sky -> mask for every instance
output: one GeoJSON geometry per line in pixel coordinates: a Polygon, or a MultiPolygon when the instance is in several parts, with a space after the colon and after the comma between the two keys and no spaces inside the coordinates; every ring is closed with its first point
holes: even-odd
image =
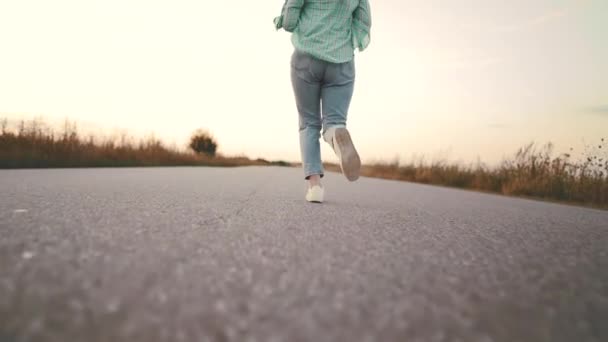
{"type": "MultiPolygon", "coordinates": [[[[293,50],[289,33],[274,30],[272,19],[279,14],[283,0],[250,1],[150,0],[0,0],[0,116],[15,120],[42,117],[51,124],[68,119],[78,122],[80,129],[100,135],[121,131],[137,136],[153,134],[169,144],[184,146],[193,130],[206,127],[216,137],[222,154],[299,161],[298,120],[289,75],[289,60],[293,50]]],[[[371,46],[365,51],[356,55],[357,79],[347,124],[364,162],[399,159],[403,162],[423,156],[428,160],[447,159],[451,161],[496,163],[529,142],[554,142],[557,151],[581,150],[584,143],[593,143],[608,135],[608,0],[370,0],[373,21],[371,46]]],[[[332,150],[323,143],[323,160],[335,161],[332,150]]]]}

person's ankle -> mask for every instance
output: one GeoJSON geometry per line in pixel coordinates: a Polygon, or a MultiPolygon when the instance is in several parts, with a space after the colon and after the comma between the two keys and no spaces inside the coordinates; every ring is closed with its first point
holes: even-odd
{"type": "Polygon", "coordinates": [[[317,186],[321,187],[321,177],[318,175],[312,175],[314,176],[310,176],[308,180],[309,184],[310,189],[311,188],[315,186],[317,186]]]}

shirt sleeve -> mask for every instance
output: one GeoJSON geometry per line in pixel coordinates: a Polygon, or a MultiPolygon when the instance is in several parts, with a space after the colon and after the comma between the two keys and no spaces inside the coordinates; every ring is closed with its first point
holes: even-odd
{"type": "Polygon", "coordinates": [[[371,24],[372,26],[371,12],[368,0],[360,0],[359,6],[355,10],[353,13],[353,43],[354,47],[360,51],[362,51],[366,49],[370,43],[371,39],[371,24]]]}
{"type": "Polygon", "coordinates": [[[285,0],[281,10],[281,15],[277,17],[275,17],[273,21],[276,29],[277,30],[281,29],[283,26],[283,14],[285,11],[286,5],[288,0],[285,0]]]}
{"type": "Polygon", "coordinates": [[[304,0],[286,0],[284,4],[281,12],[281,16],[275,18],[274,21],[275,27],[278,31],[278,29],[283,28],[285,31],[292,32],[294,31],[298,24],[302,8],[304,5],[304,0]]]}

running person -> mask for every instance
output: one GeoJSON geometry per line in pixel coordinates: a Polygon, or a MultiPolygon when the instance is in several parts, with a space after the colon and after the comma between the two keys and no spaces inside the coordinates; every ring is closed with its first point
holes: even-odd
{"type": "Polygon", "coordinates": [[[320,182],[324,174],[320,153],[320,141],[321,131],[325,141],[331,146],[339,158],[342,172],[349,181],[355,181],[359,177],[361,162],[346,126],[347,115],[354,89],[355,74],[354,49],[362,51],[370,44],[371,14],[368,0],[286,0],[280,16],[274,19],[275,27],[292,33],[292,40],[295,50],[291,58],[291,76],[299,117],[300,150],[305,177],[309,184],[306,199],[310,202],[323,202],[324,190],[320,182]]]}

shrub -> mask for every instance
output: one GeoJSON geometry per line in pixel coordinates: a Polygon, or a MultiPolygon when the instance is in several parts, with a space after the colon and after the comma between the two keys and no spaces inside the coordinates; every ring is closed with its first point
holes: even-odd
{"type": "Polygon", "coordinates": [[[189,147],[197,154],[204,154],[213,158],[216,154],[217,146],[218,146],[215,140],[211,134],[204,130],[200,129],[195,131],[190,139],[189,147]]]}

